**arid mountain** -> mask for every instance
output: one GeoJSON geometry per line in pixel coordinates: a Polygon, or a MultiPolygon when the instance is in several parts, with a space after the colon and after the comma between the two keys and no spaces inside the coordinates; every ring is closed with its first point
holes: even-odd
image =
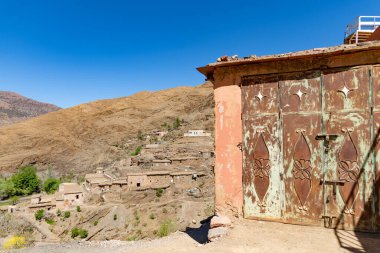
{"type": "Polygon", "coordinates": [[[136,148],[133,143],[139,131],[146,134],[155,129],[162,129],[164,123],[172,123],[177,117],[184,120],[182,130],[191,129],[206,129],[212,131],[213,127],[213,98],[211,84],[207,83],[197,87],[181,87],[155,92],[141,92],[129,97],[97,101],[67,109],[63,109],[25,121],[0,128],[0,173],[5,174],[15,171],[20,165],[35,164],[39,171],[49,169],[60,174],[71,172],[78,174],[92,171],[98,167],[106,168],[124,166],[129,163],[130,152],[136,148]]]}
{"type": "Polygon", "coordinates": [[[42,103],[22,96],[14,92],[0,91],[0,127],[18,122],[38,116],[45,114],[50,112],[59,110],[60,108],[52,104],[42,103]]]}

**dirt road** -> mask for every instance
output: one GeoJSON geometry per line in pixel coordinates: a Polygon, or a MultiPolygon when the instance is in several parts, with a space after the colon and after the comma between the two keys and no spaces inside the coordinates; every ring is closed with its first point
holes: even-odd
{"type": "MultiPolygon", "coordinates": [[[[198,231],[193,229],[189,233],[177,232],[165,238],[149,241],[123,242],[118,241],[98,242],[79,242],[57,245],[42,245],[32,248],[24,249],[17,252],[43,253],[47,252],[63,253],[74,252],[83,253],[87,252],[96,253],[112,252],[123,253],[162,253],[173,252],[180,253],[201,252],[208,253],[215,252],[220,253],[224,252],[235,253],[270,252],[270,253],[281,252],[303,253],[310,252],[380,252],[380,234],[358,233],[343,231],[337,231],[316,227],[309,227],[266,222],[251,221],[246,220],[235,223],[227,236],[216,242],[205,244],[201,244],[193,239],[198,231]]],[[[199,230],[198,236],[202,237],[202,231],[199,230]]]]}

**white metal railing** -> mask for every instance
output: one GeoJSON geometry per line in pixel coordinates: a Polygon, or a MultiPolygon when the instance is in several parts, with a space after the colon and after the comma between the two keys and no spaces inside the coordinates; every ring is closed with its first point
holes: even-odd
{"type": "Polygon", "coordinates": [[[377,29],[380,25],[380,16],[359,16],[350,24],[346,26],[345,39],[355,33],[356,33],[356,41],[358,38],[358,33],[361,32],[372,32],[377,29]]]}

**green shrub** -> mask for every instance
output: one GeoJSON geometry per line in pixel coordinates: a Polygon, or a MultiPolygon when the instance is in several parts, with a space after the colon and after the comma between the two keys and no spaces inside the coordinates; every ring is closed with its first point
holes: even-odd
{"type": "Polygon", "coordinates": [[[156,218],[154,214],[152,214],[154,213],[150,214],[149,218],[153,220],[154,219],[156,218]]]}
{"type": "Polygon", "coordinates": [[[78,236],[83,239],[84,237],[85,239],[88,235],[88,231],[85,229],[77,228],[73,228],[71,231],[71,238],[76,238],[78,236]]]}
{"type": "Polygon", "coordinates": [[[45,218],[46,223],[50,225],[56,224],[54,223],[56,222],[52,219],[47,218],[46,220],[45,218]]]}
{"type": "Polygon", "coordinates": [[[180,119],[177,117],[173,123],[173,129],[176,129],[180,127],[181,123],[180,119]]]}
{"type": "Polygon", "coordinates": [[[17,191],[12,180],[0,179],[0,200],[6,199],[12,196],[17,195],[22,195],[21,191],[20,194],[17,194],[17,191]]]}
{"type": "Polygon", "coordinates": [[[114,213],[113,220],[117,220],[117,215],[115,214],[114,213]]]}
{"type": "Polygon", "coordinates": [[[157,233],[159,237],[164,237],[168,235],[171,231],[173,227],[172,221],[171,220],[167,220],[162,224],[161,225],[157,233]]]}
{"type": "Polygon", "coordinates": [[[59,208],[56,212],[56,214],[59,218],[62,214],[62,213],[60,209],[59,208]]]}
{"type": "Polygon", "coordinates": [[[11,177],[11,182],[12,180],[15,190],[15,195],[21,195],[20,193],[27,195],[29,195],[40,190],[40,181],[36,173],[36,168],[32,166],[26,166],[21,168],[20,168],[18,172],[11,177]]]}
{"type": "Polygon", "coordinates": [[[59,179],[53,178],[49,178],[45,180],[43,187],[43,189],[46,193],[51,194],[57,191],[59,187],[60,182],[59,179]]]}
{"type": "Polygon", "coordinates": [[[77,212],[81,212],[81,210],[80,206],[77,206],[76,209],[77,212]]]}
{"type": "Polygon", "coordinates": [[[79,235],[81,239],[82,237],[82,239],[87,237],[88,235],[88,231],[84,229],[79,229],[79,235]]]}
{"type": "Polygon", "coordinates": [[[64,218],[69,218],[71,215],[70,211],[65,211],[64,214],[64,218]]]}
{"type": "Polygon", "coordinates": [[[41,221],[45,214],[45,211],[42,209],[38,210],[37,210],[35,214],[35,219],[41,221]]]}
{"type": "Polygon", "coordinates": [[[131,153],[131,156],[138,156],[136,155],[140,154],[142,148],[143,147],[139,146],[131,153]]]}
{"type": "Polygon", "coordinates": [[[156,188],[156,195],[157,197],[161,197],[163,194],[164,190],[162,188],[158,188],[157,190],[156,188]]]}
{"type": "Polygon", "coordinates": [[[93,225],[96,226],[97,226],[99,221],[97,220],[95,221],[94,221],[93,225]]]}
{"type": "Polygon", "coordinates": [[[78,236],[79,234],[79,228],[73,228],[71,231],[71,238],[74,238],[78,236]]]}

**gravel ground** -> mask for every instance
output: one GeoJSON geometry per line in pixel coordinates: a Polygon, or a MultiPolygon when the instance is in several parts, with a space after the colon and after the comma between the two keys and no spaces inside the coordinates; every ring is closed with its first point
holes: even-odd
{"type": "MultiPolygon", "coordinates": [[[[191,230],[191,233],[176,232],[167,237],[159,239],[147,241],[124,242],[118,241],[88,242],[77,242],[62,244],[41,245],[30,248],[14,251],[20,253],[88,253],[104,253],[108,252],[117,253],[121,252],[130,253],[165,253],[170,252],[181,253],[200,252],[211,253],[215,252],[219,253],[226,252],[231,253],[274,252],[290,252],[294,253],[315,252],[380,252],[380,234],[358,233],[347,231],[338,231],[317,227],[300,226],[277,223],[243,220],[235,222],[233,228],[230,229],[227,235],[218,241],[211,243],[201,244],[196,241],[203,236],[196,235],[197,230],[191,230]]],[[[204,229],[199,229],[199,233],[204,233],[204,229]]]]}

